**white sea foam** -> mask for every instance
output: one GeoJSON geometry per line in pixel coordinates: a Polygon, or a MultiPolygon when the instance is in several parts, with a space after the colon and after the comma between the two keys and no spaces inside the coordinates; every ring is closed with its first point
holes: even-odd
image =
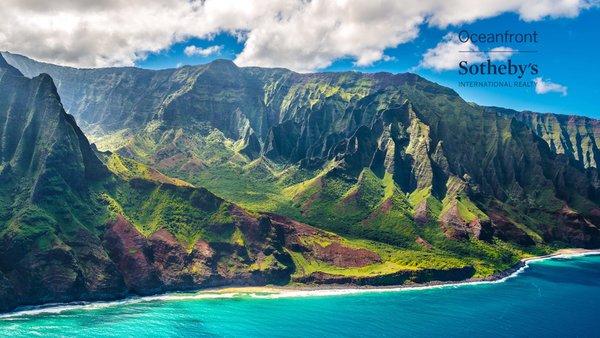
{"type": "Polygon", "coordinates": [[[527,260],[524,265],[509,275],[500,279],[487,281],[479,281],[448,283],[434,285],[387,287],[314,289],[307,290],[281,289],[267,289],[263,292],[249,291],[244,290],[228,292],[202,291],[194,293],[172,293],[160,295],[141,297],[134,297],[116,301],[82,302],[62,304],[50,304],[19,309],[13,312],[0,315],[0,320],[8,320],[12,318],[48,314],[60,314],[64,312],[75,310],[95,310],[104,308],[128,305],[147,302],[161,301],[165,302],[187,300],[218,299],[244,298],[265,299],[297,298],[308,297],[338,296],[369,293],[403,292],[429,289],[456,288],[477,285],[502,283],[519,275],[528,268],[530,263],[551,259],[561,258],[565,259],[590,255],[600,255],[600,250],[582,253],[564,254],[527,260]]]}
{"type": "Polygon", "coordinates": [[[48,304],[40,306],[25,307],[9,313],[4,314],[0,314],[0,320],[14,317],[29,316],[44,314],[59,314],[66,311],[77,310],[95,310],[104,308],[129,305],[133,304],[157,301],[166,301],[196,299],[220,299],[238,297],[240,293],[214,293],[200,292],[187,294],[183,293],[173,293],[160,295],[140,297],[131,297],[126,299],[114,301],[79,302],[59,304],[48,304]]]}

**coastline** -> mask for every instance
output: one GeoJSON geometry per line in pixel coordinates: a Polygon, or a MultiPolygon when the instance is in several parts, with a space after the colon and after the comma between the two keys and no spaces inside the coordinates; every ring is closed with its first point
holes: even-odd
{"type": "MultiPolygon", "coordinates": [[[[497,283],[516,276],[527,268],[529,262],[539,261],[556,258],[565,258],[592,255],[600,255],[600,249],[567,248],[569,249],[560,249],[550,254],[539,256],[526,257],[520,260],[515,266],[487,277],[474,278],[458,281],[435,281],[424,283],[420,283],[386,286],[376,286],[364,285],[342,284],[307,285],[265,286],[222,287],[211,289],[205,289],[198,292],[202,293],[223,294],[253,294],[272,293],[281,294],[290,297],[297,296],[303,293],[312,293],[315,295],[329,295],[368,292],[379,292],[424,289],[438,287],[448,287],[466,285],[472,285],[488,283],[497,283]]],[[[273,298],[282,298],[280,297],[270,297],[273,298]]]]}
{"type": "Polygon", "coordinates": [[[193,292],[175,292],[143,297],[135,296],[113,301],[80,302],[47,304],[18,308],[13,311],[0,314],[0,320],[15,317],[42,314],[58,314],[65,311],[76,310],[89,310],[144,302],[203,299],[224,299],[245,297],[261,299],[331,296],[365,293],[395,292],[413,290],[422,290],[435,288],[458,287],[472,285],[500,283],[517,276],[527,268],[530,262],[539,261],[556,258],[567,258],[591,255],[600,255],[600,249],[585,249],[574,248],[570,249],[561,249],[547,255],[527,257],[520,260],[516,265],[511,268],[487,277],[479,278],[472,278],[460,281],[450,281],[444,282],[436,281],[425,283],[408,284],[393,286],[364,286],[348,284],[314,285],[258,286],[231,286],[203,289],[193,292]]]}

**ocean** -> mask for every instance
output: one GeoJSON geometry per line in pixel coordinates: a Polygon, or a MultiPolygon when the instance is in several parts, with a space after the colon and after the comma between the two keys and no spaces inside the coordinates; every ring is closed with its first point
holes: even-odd
{"type": "Polygon", "coordinates": [[[414,289],[367,291],[362,290],[309,291],[251,294],[174,294],[106,303],[92,303],[84,305],[65,305],[6,314],[0,317],[0,335],[20,337],[44,336],[85,337],[280,337],[390,337],[404,336],[425,337],[596,337],[600,336],[600,254],[559,258],[530,262],[527,267],[515,275],[497,282],[454,285],[414,289]]]}

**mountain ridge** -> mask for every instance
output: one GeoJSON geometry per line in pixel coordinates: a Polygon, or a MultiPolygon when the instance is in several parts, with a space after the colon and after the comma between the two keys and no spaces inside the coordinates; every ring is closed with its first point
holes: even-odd
{"type": "Polygon", "coordinates": [[[0,276],[15,286],[24,275],[44,281],[43,264],[53,264],[60,278],[47,283],[61,292],[48,292],[45,298],[36,294],[33,287],[20,291],[21,303],[13,299],[11,304],[120,297],[128,293],[143,294],[227,284],[314,283],[396,284],[425,279],[442,280],[486,277],[512,267],[520,258],[566,246],[600,247],[600,186],[596,168],[577,161],[581,158],[551,149],[548,134],[537,133],[520,114],[467,103],[454,91],[412,74],[362,74],[357,72],[301,74],[281,69],[241,68],[226,60],[201,66],[161,71],[121,68],[83,70],[36,63],[23,58],[16,65],[26,74],[50,72],[31,80],[17,74],[0,77],[18,96],[0,93],[0,121],[6,120],[1,144],[3,162],[0,177],[9,181],[8,189],[38,186],[35,200],[15,189],[12,200],[0,200],[0,209],[10,221],[0,227],[0,239],[6,244],[0,252],[0,276]],[[15,152],[15,143],[37,155],[42,146],[53,143],[58,150],[49,170],[26,171],[31,160],[12,161],[14,152],[30,158],[28,151],[15,152]],[[23,86],[38,81],[45,84],[44,95],[26,95],[23,86]],[[47,111],[57,112],[58,133],[44,126],[47,111]],[[93,279],[88,272],[104,269],[105,280],[93,279]],[[71,259],[68,265],[55,259],[57,253],[71,259]],[[56,133],[67,138],[61,142],[49,142],[56,133]],[[73,234],[87,239],[87,246],[81,246],[73,234]],[[28,263],[34,258],[43,263],[39,268],[28,263]],[[9,256],[20,265],[1,261],[9,256]],[[31,111],[28,106],[52,108],[31,111]],[[19,122],[24,120],[41,122],[26,125],[19,122]],[[88,136],[101,151],[89,145],[88,136]],[[82,255],[87,249],[95,259],[82,255]]]}
{"type": "MultiPolygon", "coordinates": [[[[521,227],[537,229],[537,236],[554,238],[549,229],[554,227],[551,214],[560,214],[563,206],[574,207],[597,223],[595,213],[600,185],[596,168],[588,166],[580,169],[562,160],[561,154],[554,149],[546,150],[541,142],[544,136],[528,126],[526,121],[513,121],[516,114],[500,114],[466,102],[454,91],[412,74],[313,73],[301,74],[282,69],[240,68],[230,61],[222,60],[204,65],[161,71],[118,69],[75,70],[53,67],[60,88],[67,96],[75,90],[80,99],[70,102],[70,109],[101,149],[109,149],[161,169],[174,176],[209,188],[222,196],[260,211],[280,211],[292,216],[306,214],[284,190],[335,162],[341,179],[336,181],[348,190],[364,169],[369,167],[381,181],[387,173],[405,195],[412,195],[427,191],[444,206],[441,214],[433,216],[449,231],[467,228],[472,216],[461,216],[455,206],[455,196],[463,196],[474,211],[503,209],[506,204],[520,209],[518,218],[495,215],[498,223],[513,224],[513,232],[521,227]],[[222,178],[229,172],[253,192],[267,185],[275,187],[258,202],[231,190],[222,178]],[[542,221],[525,217],[525,209],[539,210],[542,221]],[[252,161],[259,161],[261,165],[251,166],[252,161]],[[453,192],[458,186],[462,192],[453,192]]],[[[426,206],[413,205],[413,216],[426,206]]],[[[45,67],[23,58],[32,67],[45,67]]]]}
{"type": "Polygon", "coordinates": [[[0,312],[20,306],[62,302],[118,299],[131,295],[142,295],[228,285],[254,285],[298,283],[347,283],[377,285],[398,284],[431,280],[442,281],[462,279],[508,267],[523,252],[510,250],[511,259],[481,271],[475,258],[461,258],[448,251],[431,253],[412,246],[402,248],[375,242],[343,237],[276,214],[249,211],[179,179],[169,177],[146,165],[115,153],[95,151],[75,122],[64,110],[52,79],[46,74],[29,79],[4,66],[0,55],[0,213],[0,312]]]}
{"type": "Polygon", "coordinates": [[[598,168],[597,159],[600,153],[600,120],[591,118],[585,116],[545,113],[541,113],[529,111],[519,111],[497,107],[485,107],[485,109],[494,112],[498,112],[508,116],[513,117],[524,123],[547,143],[554,152],[561,154],[565,154],[574,160],[581,163],[587,168],[591,167],[598,168]]]}

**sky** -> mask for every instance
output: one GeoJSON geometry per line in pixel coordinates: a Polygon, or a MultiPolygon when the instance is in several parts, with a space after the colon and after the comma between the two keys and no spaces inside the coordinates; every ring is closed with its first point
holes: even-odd
{"type": "Polygon", "coordinates": [[[333,71],[390,72],[394,73],[413,72],[455,90],[467,101],[516,109],[582,115],[600,118],[600,87],[597,83],[600,73],[597,57],[600,53],[600,2],[596,0],[505,0],[501,1],[435,0],[315,0],[311,1],[289,0],[54,0],[50,9],[45,0],[3,0],[0,28],[0,49],[22,54],[41,61],[79,67],[132,66],[154,69],[171,68],[205,63],[218,58],[230,59],[240,66],[284,67],[300,72],[333,71]],[[489,60],[497,66],[511,64],[537,66],[537,72],[527,71],[521,79],[515,75],[459,74],[460,61],[476,66],[489,60]],[[512,33],[538,33],[538,43],[491,42],[461,42],[457,36],[462,30],[471,33],[502,33],[508,30],[512,33]],[[460,87],[460,83],[520,83],[519,87],[460,87]]]}

